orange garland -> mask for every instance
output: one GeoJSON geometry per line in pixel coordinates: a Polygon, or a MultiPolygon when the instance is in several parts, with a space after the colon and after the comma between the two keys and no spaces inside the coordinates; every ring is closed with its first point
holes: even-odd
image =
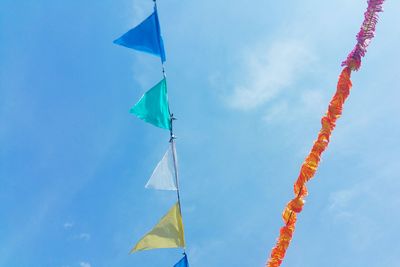
{"type": "Polygon", "coordinates": [[[351,67],[345,67],[341,72],[337,86],[337,90],[330,103],[326,114],[321,121],[322,127],[315,142],[309,154],[302,165],[300,170],[300,174],[294,185],[294,189],[295,197],[287,205],[282,215],[285,225],[280,230],[280,234],[276,244],[271,253],[270,258],[265,266],[269,267],[280,267],[294,232],[297,214],[301,212],[304,204],[304,198],[308,195],[306,184],[309,180],[313,178],[320,162],[321,155],[328,146],[331,134],[336,125],[336,120],[341,116],[344,103],[349,94],[352,84],[350,79],[351,73],[351,67]]]}
{"type": "Polygon", "coordinates": [[[357,71],[361,65],[361,60],[366,54],[367,48],[375,34],[375,30],[378,19],[378,13],[383,11],[383,4],[385,0],[368,0],[368,7],[364,14],[364,19],[357,37],[357,43],[346,59],[341,65],[345,67],[341,72],[337,86],[337,90],[330,103],[326,114],[321,121],[322,127],[315,142],[309,154],[301,167],[299,176],[294,186],[295,197],[286,206],[282,216],[286,225],[281,228],[279,237],[275,246],[272,250],[270,257],[266,265],[268,267],[279,267],[282,262],[293,235],[298,212],[300,213],[304,205],[304,198],[308,195],[306,184],[309,180],[313,178],[319,165],[321,155],[328,146],[331,134],[336,125],[336,120],[341,116],[344,102],[349,95],[352,84],[350,78],[352,71],[357,71]]]}

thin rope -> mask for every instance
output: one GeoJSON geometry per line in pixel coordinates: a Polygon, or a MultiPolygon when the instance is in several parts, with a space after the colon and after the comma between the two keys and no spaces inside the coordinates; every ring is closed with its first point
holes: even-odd
{"type": "MultiPolygon", "coordinates": [[[[171,145],[172,151],[173,160],[174,174],[175,181],[177,190],[176,189],[179,211],[180,215],[182,219],[182,225],[183,223],[183,218],[181,206],[180,188],[179,185],[179,176],[178,172],[177,159],[175,143],[176,136],[174,134],[173,127],[173,123],[176,119],[173,114],[173,113],[170,112],[170,107],[168,107],[170,115],[170,126],[171,124],[170,133],[170,139],[169,141],[171,145]]],[[[161,67],[163,78],[166,79],[166,70],[164,62],[161,59],[161,67]]],[[[153,0],[155,9],[157,10],[157,5],[156,0],[153,0]]],[[[183,254],[186,255],[186,244],[183,248],[183,254]]]]}

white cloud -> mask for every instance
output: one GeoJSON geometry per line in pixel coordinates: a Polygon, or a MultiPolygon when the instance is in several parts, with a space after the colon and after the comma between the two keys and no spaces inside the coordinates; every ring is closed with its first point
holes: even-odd
{"type": "Polygon", "coordinates": [[[285,123],[290,122],[294,120],[298,120],[301,118],[308,117],[312,114],[318,116],[318,117],[322,116],[324,112],[327,107],[327,104],[321,91],[315,90],[308,90],[301,92],[300,97],[295,97],[290,103],[285,100],[275,103],[271,103],[267,109],[263,119],[265,122],[270,123],[277,121],[284,121],[285,123]]]}
{"type": "Polygon", "coordinates": [[[338,191],[331,194],[328,209],[335,223],[339,225],[345,225],[344,231],[345,235],[343,241],[343,243],[351,246],[355,251],[363,251],[369,247],[379,239],[381,238],[382,232],[382,227],[378,221],[380,220],[369,212],[372,195],[371,181],[367,181],[352,187],[353,188],[338,191]]]}
{"type": "Polygon", "coordinates": [[[331,194],[330,196],[329,211],[333,213],[336,219],[347,219],[354,216],[354,212],[350,211],[349,206],[354,199],[360,193],[357,188],[352,188],[354,189],[344,190],[338,191],[331,194]]]}
{"type": "MultiPolygon", "coordinates": [[[[302,93],[300,97],[301,102],[305,109],[312,111],[318,111],[329,108],[328,107],[328,105],[327,101],[323,101],[325,100],[321,91],[322,90],[309,90],[302,92],[302,93]]],[[[323,115],[322,113],[321,116],[323,115]]]]}
{"type": "Polygon", "coordinates": [[[228,102],[231,107],[243,110],[248,110],[260,106],[274,98],[284,89],[290,86],[313,59],[311,53],[307,47],[303,42],[292,40],[287,41],[278,41],[268,46],[264,45],[260,45],[246,51],[242,64],[245,69],[241,71],[240,80],[235,80],[239,85],[236,86],[232,95],[228,96],[228,102]]]}
{"type": "Polygon", "coordinates": [[[88,233],[81,233],[79,234],[74,236],[74,239],[84,240],[85,241],[89,241],[91,237],[92,236],[88,233]]]}
{"type": "Polygon", "coordinates": [[[69,229],[73,227],[74,225],[74,223],[72,222],[65,222],[63,226],[65,229],[69,229]]]}
{"type": "Polygon", "coordinates": [[[280,119],[286,115],[289,111],[288,103],[286,101],[284,102],[279,102],[270,107],[263,119],[267,122],[271,122],[277,119],[280,119]]]}
{"type": "Polygon", "coordinates": [[[84,261],[80,262],[80,267],[91,267],[91,264],[88,262],[82,262],[84,261]]]}

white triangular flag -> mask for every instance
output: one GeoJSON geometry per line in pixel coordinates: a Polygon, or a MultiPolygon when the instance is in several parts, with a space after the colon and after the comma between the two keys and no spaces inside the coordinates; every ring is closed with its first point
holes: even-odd
{"type": "Polygon", "coordinates": [[[171,148],[170,146],[164,155],[162,159],[157,165],[152,174],[145,187],[146,188],[156,189],[161,190],[177,190],[175,179],[174,164],[174,157],[175,155],[175,164],[176,162],[176,154],[174,155],[171,148]]]}

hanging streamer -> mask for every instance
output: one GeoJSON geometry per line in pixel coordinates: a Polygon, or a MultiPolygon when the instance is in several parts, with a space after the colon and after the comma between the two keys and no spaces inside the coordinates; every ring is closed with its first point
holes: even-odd
{"type": "Polygon", "coordinates": [[[165,78],[156,85],[146,92],[134,106],[130,109],[130,113],[134,114],[141,119],[158,127],[165,129],[171,130],[171,124],[169,106],[168,102],[167,89],[166,79],[165,78]]]}
{"type": "Polygon", "coordinates": [[[336,92],[329,104],[328,111],[321,121],[322,127],[314,144],[309,154],[306,158],[300,169],[300,173],[298,178],[294,185],[294,190],[295,196],[286,206],[282,215],[285,225],[280,229],[280,233],[275,246],[272,250],[268,261],[266,267],[279,267],[283,260],[293,235],[297,218],[297,214],[301,212],[305,202],[304,199],[308,194],[306,183],[314,177],[320,162],[321,156],[329,144],[331,134],[335,127],[337,119],[341,116],[345,101],[349,95],[352,84],[350,79],[352,71],[357,71],[361,65],[361,58],[365,56],[366,49],[374,35],[375,28],[378,18],[377,12],[383,12],[382,5],[385,0],[369,0],[367,10],[365,13],[365,18],[360,31],[357,35],[357,44],[348,57],[342,64],[344,68],[340,74],[336,92]]]}
{"type": "Polygon", "coordinates": [[[161,190],[177,190],[177,187],[175,179],[174,170],[174,161],[172,149],[172,145],[171,143],[167,151],[164,155],[162,159],[157,165],[150,178],[145,186],[147,188],[161,190]]]}
{"type": "Polygon", "coordinates": [[[163,248],[174,248],[185,247],[184,231],[180,210],[178,201],[159,222],[158,224],[139,241],[131,251],[131,253],[138,251],[154,249],[163,248]]]}
{"type": "Polygon", "coordinates": [[[123,46],[140,51],[149,53],[160,57],[162,62],[165,62],[166,60],[163,42],[160,32],[160,28],[158,16],[156,6],[155,6],[152,14],[141,23],[114,41],[114,43],[123,46]]]}

